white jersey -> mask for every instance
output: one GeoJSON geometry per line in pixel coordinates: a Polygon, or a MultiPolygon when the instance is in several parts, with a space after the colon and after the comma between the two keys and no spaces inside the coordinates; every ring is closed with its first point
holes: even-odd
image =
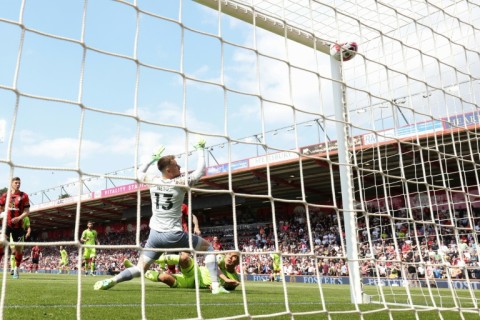
{"type": "Polygon", "coordinates": [[[199,160],[195,171],[188,175],[187,182],[185,175],[172,179],[166,179],[157,175],[146,175],[141,178],[144,182],[155,185],[150,188],[152,211],[152,215],[150,219],[149,227],[154,230],[160,232],[179,231],[183,231],[181,220],[182,216],[181,207],[187,191],[186,185],[191,186],[197,182],[205,172],[205,163],[203,151],[199,155],[199,160]]]}
{"type": "Polygon", "coordinates": [[[179,179],[178,178],[173,180],[161,179],[154,181],[160,185],[151,187],[150,190],[152,210],[152,215],[149,226],[150,228],[159,232],[174,231],[182,231],[183,229],[181,223],[181,208],[185,195],[186,191],[185,187],[177,183],[179,179]]]}

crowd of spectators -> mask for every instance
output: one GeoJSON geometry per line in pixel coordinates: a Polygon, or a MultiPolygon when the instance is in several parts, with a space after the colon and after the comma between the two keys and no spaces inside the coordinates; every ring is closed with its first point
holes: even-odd
{"type": "MultiPolygon", "coordinates": [[[[479,249],[477,248],[480,232],[480,212],[473,209],[474,217],[467,218],[465,212],[458,211],[449,219],[445,212],[438,211],[432,215],[425,211],[414,211],[410,218],[405,210],[398,210],[392,216],[380,214],[374,211],[357,217],[357,231],[360,272],[361,276],[399,278],[403,275],[432,278],[480,279],[479,249]],[[429,223],[433,215],[435,219],[434,223],[429,223]]],[[[275,239],[278,238],[278,250],[282,253],[283,271],[285,275],[315,275],[317,269],[321,276],[348,276],[342,221],[342,217],[335,214],[318,213],[310,215],[309,220],[311,224],[311,241],[305,213],[297,213],[289,216],[281,217],[275,225],[270,222],[260,222],[238,225],[236,233],[232,226],[210,227],[202,226],[202,235],[210,241],[217,237],[220,250],[235,250],[234,234],[236,235],[239,249],[243,252],[242,268],[246,274],[270,274],[272,261],[269,253],[275,251],[275,239]]],[[[135,262],[139,256],[137,248],[124,249],[120,246],[135,245],[136,233],[127,231],[121,233],[107,232],[99,235],[99,240],[102,245],[119,247],[97,250],[97,272],[111,273],[120,271],[123,267],[123,260],[127,258],[135,262]]],[[[60,256],[58,247],[44,246],[38,268],[47,272],[58,270],[60,256]]],[[[79,247],[67,246],[71,271],[78,269],[79,247]]],[[[142,247],[148,234],[142,231],[140,242],[142,247]]],[[[28,269],[29,262],[25,261],[24,268],[28,269]]],[[[26,256],[29,250],[26,246],[26,256]]]]}
{"type": "MultiPolygon", "coordinates": [[[[111,249],[97,249],[96,266],[97,273],[106,273],[123,269],[123,262],[126,258],[138,261],[138,250],[122,248],[122,246],[130,246],[135,245],[136,233],[127,231],[120,233],[112,232],[99,235],[101,245],[116,247],[111,249]]],[[[59,246],[46,245],[41,247],[41,257],[39,263],[39,270],[46,272],[58,272],[60,263],[60,251],[59,246]]],[[[69,258],[68,270],[78,270],[82,259],[79,255],[79,246],[64,246],[67,251],[69,258]]],[[[27,258],[23,263],[23,269],[29,272],[31,262],[27,258]]],[[[141,242],[140,246],[144,246],[147,235],[141,234],[141,242]]],[[[25,246],[25,257],[30,256],[30,247],[25,246]]]]}
{"type": "MultiPolygon", "coordinates": [[[[409,216],[407,210],[395,210],[392,215],[383,214],[380,210],[370,209],[366,215],[359,214],[357,222],[358,230],[357,236],[361,275],[365,277],[375,277],[402,278],[402,271],[406,277],[419,278],[441,279],[449,277],[453,279],[480,279],[479,249],[477,246],[480,240],[480,209],[472,209],[469,217],[466,210],[456,210],[450,217],[446,210],[440,210],[430,214],[428,210],[412,210],[412,216],[409,216]]],[[[305,216],[300,213],[279,221],[277,231],[279,246],[283,259],[284,273],[288,275],[313,275],[317,267],[321,276],[348,276],[348,269],[344,247],[344,234],[338,230],[343,230],[342,217],[335,214],[320,214],[310,215],[313,248],[311,248],[305,216]]],[[[237,231],[239,247],[246,253],[243,260],[243,270],[250,274],[266,274],[270,272],[271,259],[266,252],[275,251],[275,240],[272,224],[257,223],[237,231]]],[[[217,228],[212,230],[218,234],[224,230],[221,236],[225,241],[224,249],[233,249],[232,235],[234,230],[217,228]]]]}

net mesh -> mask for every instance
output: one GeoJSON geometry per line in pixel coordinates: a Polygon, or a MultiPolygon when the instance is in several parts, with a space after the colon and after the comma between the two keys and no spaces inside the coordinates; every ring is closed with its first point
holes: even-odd
{"type": "MultiPolygon", "coordinates": [[[[33,202],[32,219],[48,209],[62,231],[73,218],[76,226],[59,241],[49,239],[49,222],[38,219],[34,227],[42,230],[34,244],[53,248],[61,243],[74,249],[78,270],[84,248],[79,242],[79,235],[87,218],[129,220],[131,233],[120,245],[110,242],[98,247],[104,256],[124,256],[127,249],[138,253],[142,247],[145,215],[141,205],[149,202],[136,187],[127,189],[136,199],[135,209],[93,207],[84,201],[108,196],[112,189],[136,185],[136,169],[161,142],[181,161],[186,173],[194,168],[191,152],[196,136],[207,137],[208,174],[199,186],[187,190],[196,213],[207,217],[213,203],[226,206],[217,220],[229,227],[210,225],[205,217],[205,232],[224,234],[225,250],[241,250],[243,279],[261,282],[269,276],[254,267],[271,265],[270,253],[281,252],[283,283],[271,291],[282,298],[280,312],[258,310],[257,304],[272,302],[249,294],[249,281],[242,284],[241,310],[234,314],[209,314],[197,294],[193,317],[258,317],[359,316],[387,312],[390,317],[405,310],[416,316],[427,309],[440,317],[453,310],[461,316],[478,313],[480,205],[479,192],[479,35],[480,3],[476,1],[225,1],[199,0],[162,2],[126,1],[23,1],[3,3],[0,12],[1,66],[0,99],[7,129],[0,164],[5,182],[12,176],[28,177],[33,202]],[[356,42],[360,47],[354,60],[340,63],[342,79],[332,79],[330,44],[356,42]],[[381,305],[367,308],[357,301],[340,306],[331,284],[361,283],[364,301],[381,305]],[[341,169],[350,168],[354,211],[342,210],[341,169]],[[349,236],[357,243],[359,279],[347,267],[346,240],[349,236]],[[339,123],[347,133],[349,164],[339,160],[339,123]],[[308,297],[294,293],[298,282],[312,282],[308,297]],[[334,100],[333,88],[341,83],[344,96],[340,104],[334,100]],[[345,218],[355,222],[357,234],[345,234],[345,218]],[[270,231],[256,234],[258,218],[270,231]],[[343,118],[335,118],[335,108],[343,108],[343,118]],[[62,186],[45,188],[46,180],[62,186]],[[73,210],[61,209],[70,202],[76,205],[73,210]]],[[[77,318],[82,318],[82,276],[78,276],[77,318]]],[[[147,318],[145,286],[142,281],[141,316],[147,318]]],[[[4,271],[1,307],[8,295],[4,271]]]]}

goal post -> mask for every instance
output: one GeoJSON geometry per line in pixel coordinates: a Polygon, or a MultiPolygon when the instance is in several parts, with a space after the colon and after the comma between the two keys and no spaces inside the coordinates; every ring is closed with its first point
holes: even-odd
{"type": "MultiPolygon", "coordinates": [[[[396,251],[390,258],[393,262],[384,262],[374,254],[370,271],[377,277],[380,299],[365,299],[371,302],[398,304],[389,300],[388,295],[396,296],[395,291],[383,290],[383,285],[389,281],[379,278],[390,276],[391,267],[384,273],[386,263],[399,263],[402,269],[401,276],[406,292],[397,294],[408,298],[402,303],[420,308],[439,308],[438,298],[443,296],[432,291],[430,287],[434,262],[441,264],[455,303],[458,308],[462,300],[454,289],[454,277],[467,278],[467,287],[476,286],[475,282],[469,283],[470,270],[452,266],[439,251],[441,260],[429,259],[436,253],[431,251],[428,257],[423,255],[433,246],[426,244],[425,228],[437,236],[437,242],[433,248],[442,246],[447,238],[455,248],[461,245],[460,237],[468,237],[471,247],[461,249],[478,256],[478,239],[471,228],[478,222],[478,206],[466,200],[464,221],[470,228],[444,227],[440,221],[439,206],[431,205],[435,198],[445,196],[452,225],[458,224],[456,215],[462,206],[456,203],[448,193],[470,195],[472,191],[480,194],[478,166],[467,159],[458,164],[458,173],[467,168],[474,174],[470,179],[460,178],[457,185],[450,185],[452,165],[447,159],[458,156],[454,149],[454,155],[443,155],[446,146],[437,140],[444,140],[440,126],[461,132],[465,128],[469,137],[473,137],[474,146],[478,140],[479,111],[478,96],[472,88],[478,85],[479,74],[467,64],[479,65],[479,54],[469,36],[477,38],[479,27],[478,18],[469,16],[469,11],[479,9],[474,3],[443,5],[429,3],[411,5],[415,13],[399,2],[392,4],[367,4],[359,9],[355,18],[346,6],[306,1],[296,4],[290,1],[232,1],[194,0],[199,3],[285,38],[330,55],[330,42],[319,39],[318,34],[329,34],[318,28],[317,24],[326,27],[328,22],[321,23],[319,17],[331,8],[335,13],[328,18],[340,19],[333,23],[339,30],[334,30],[333,39],[337,39],[339,34],[346,35],[349,27],[355,29],[349,35],[357,35],[364,45],[363,58],[348,71],[360,71],[360,77],[351,76],[360,86],[346,82],[342,76],[342,64],[330,57],[336,142],[337,146],[347,259],[350,272],[351,303],[363,303],[359,262],[367,263],[370,257],[359,253],[357,212],[364,212],[369,251],[375,251],[377,238],[371,238],[370,231],[385,232],[385,228],[391,228],[392,242],[396,251]],[[355,153],[365,154],[372,149],[380,155],[374,173],[365,168],[371,159],[366,158],[352,164],[351,159],[355,153]],[[384,163],[391,156],[382,145],[389,141],[398,145],[399,163],[397,168],[391,169],[384,163]],[[438,29],[442,31],[449,22],[466,30],[463,38],[437,31],[429,17],[438,17],[438,29]],[[383,202],[379,220],[389,219],[389,225],[381,227],[368,221],[378,219],[366,203],[383,202]],[[425,295],[426,303],[420,302],[408,288],[412,283],[425,285],[429,291],[425,295]],[[369,145],[368,139],[372,137],[371,146],[356,151],[350,142],[353,131],[362,132],[363,145],[369,145]],[[359,128],[348,118],[367,111],[373,123],[363,123],[364,128],[359,128]],[[425,190],[428,201],[419,207],[412,206],[408,199],[425,190]],[[451,55],[461,57],[466,63],[459,63],[451,60],[439,61],[443,48],[449,48],[451,55]],[[424,175],[425,186],[418,185],[417,174],[406,173],[411,167],[417,167],[424,175]],[[424,275],[423,282],[417,282],[418,273],[409,273],[409,269],[424,271],[428,268],[429,276],[424,275]],[[362,88],[369,74],[378,76],[379,81],[362,88]],[[378,48],[383,53],[376,62],[369,54],[378,48]],[[417,210],[430,210],[432,217],[422,216],[419,222],[417,210]],[[408,66],[415,60],[414,55],[419,56],[417,62],[421,67],[417,70],[408,66]],[[399,196],[407,213],[399,217],[399,196]],[[409,229],[405,236],[396,228],[403,223],[409,229]],[[437,79],[429,73],[429,68],[439,68],[437,79]],[[439,173],[433,173],[431,168],[439,160],[439,173]],[[459,86],[468,92],[466,100],[461,97],[459,86]],[[402,249],[408,242],[415,243],[414,249],[402,249]],[[438,157],[424,157],[422,148],[438,157]],[[444,104],[442,111],[436,110],[436,104],[444,104]],[[455,270],[465,275],[451,277],[455,270]],[[431,103],[430,98],[434,92],[437,97],[431,103]],[[455,111],[457,101],[462,112],[455,111]],[[354,183],[352,166],[358,182],[354,183]],[[433,137],[422,138],[433,132],[433,137]],[[375,193],[364,192],[375,188],[375,193]],[[361,102],[352,102],[357,96],[361,102]],[[296,21],[295,17],[309,21],[296,21]],[[442,69],[455,71],[442,73],[442,69]],[[361,201],[359,207],[355,206],[356,201],[361,201]],[[401,55],[396,59],[396,49],[401,55]],[[433,183],[427,179],[439,179],[433,183]],[[418,104],[427,105],[417,109],[418,104]],[[388,170],[387,175],[381,170],[388,170]]],[[[461,143],[452,131],[453,147],[462,149],[461,143]]],[[[473,311],[477,305],[476,294],[471,292],[473,311]]],[[[478,147],[473,147],[473,162],[478,160],[478,147]]],[[[467,262],[460,253],[462,266],[467,262]]],[[[463,311],[472,312],[468,306],[463,311]]]]}
{"type": "MultiPolygon", "coordinates": [[[[361,280],[359,271],[358,248],[356,233],[356,213],[354,209],[353,186],[352,181],[353,177],[350,160],[351,157],[349,147],[351,141],[347,124],[349,111],[346,96],[346,90],[343,82],[342,71],[342,61],[334,58],[331,51],[331,47],[336,41],[329,41],[318,38],[315,34],[289,24],[286,20],[279,19],[267,11],[233,1],[223,0],[193,0],[212,9],[228,15],[273,33],[309,47],[331,56],[330,60],[332,80],[333,100],[335,112],[336,130],[338,148],[342,198],[342,207],[345,229],[347,256],[349,269],[351,302],[358,304],[363,303],[363,294],[361,288],[361,280]]],[[[339,47],[341,56],[345,52],[339,47]]]]}
{"type": "Polygon", "coordinates": [[[341,184],[340,185],[342,197],[342,205],[344,226],[345,230],[346,252],[349,271],[351,303],[360,304],[368,301],[363,299],[363,293],[361,289],[361,283],[358,252],[356,213],[357,208],[354,207],[354,195],[353,174],[351,166],[351,148],[349,148],[351,142],[348,127],[344,124],[348,122],[348,105],[346,104],[345,87],[343,83],[341,63],[332,57],[330,58],[332,78],[335,82],[333,85],[334,95],[333,99],[334,103],[336,124],[336,130],[338,142],[338,158],[341,184]]]}

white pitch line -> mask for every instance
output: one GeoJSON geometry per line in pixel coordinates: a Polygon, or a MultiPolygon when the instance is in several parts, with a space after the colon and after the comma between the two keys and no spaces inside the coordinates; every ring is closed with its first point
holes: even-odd
{"type": "MultiPolygon", "coordinates": [[[[24,304],[20,305],[5,305],[3,309],[12,309],[35,308],[75,308],[78,306],[75,304],[61,305],[29,305],[24,304]]],[[[81,308],[88,308],[121,307],[139,307],[141,304],[82,304],[81,308]]],[[[174,307],[178,306],[179,307],[193,307],[197,305],[194,303],[166,303],[164,304],[145,304],[146,307],[163,307],[167,306],[174,307]]],[[[240,302],[234,303],[229,302],[224,304],[216,303],[210,303],[202,304],[202,306],[215,306],[236,305],[243,306],[244,304],[240,302]]],[[[257,302],[255,303],[249,303],[249,305],[284,305],[284,302],[257,302]]],[[[318,302],[297,302],[295,303],[288,303],[291,305],[311,305],[313,304],[318,305],[318,302]]]]}

